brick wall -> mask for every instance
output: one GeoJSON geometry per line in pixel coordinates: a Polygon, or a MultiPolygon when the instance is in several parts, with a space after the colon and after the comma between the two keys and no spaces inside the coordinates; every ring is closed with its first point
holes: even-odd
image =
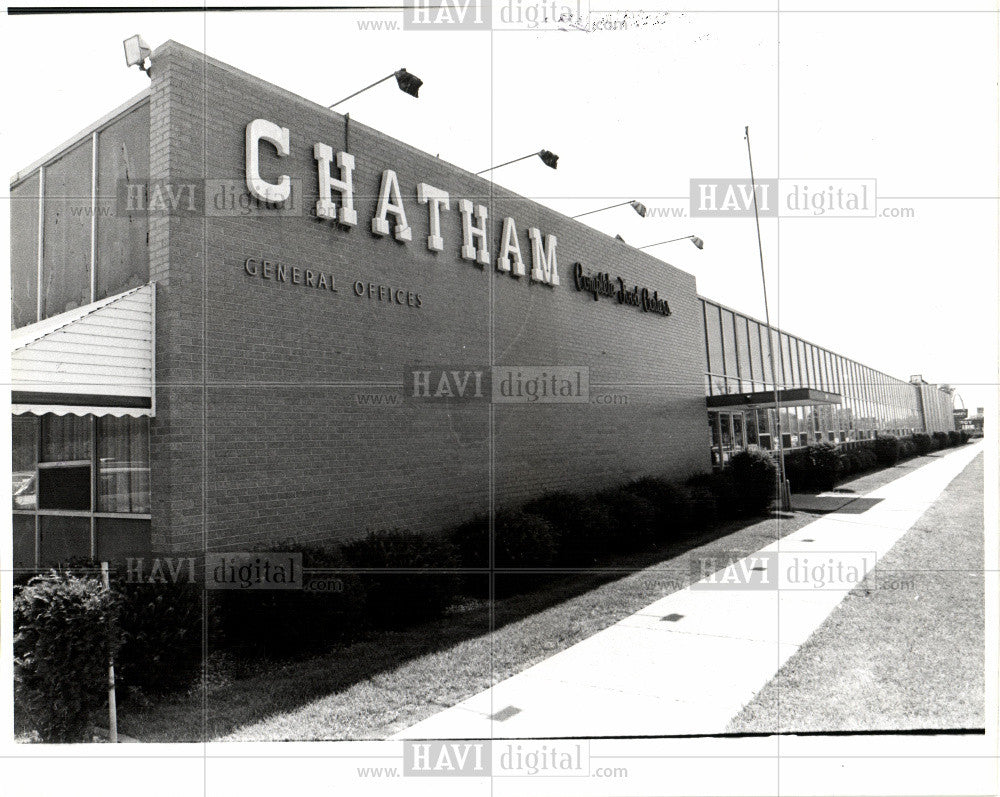
{"type": "Polygon", "coordinates": [[[633,248],[352,121],[348,134],[345,118],[172,42],[155,53],[151,107],[151,178],[177,181],[205,178],[228,180],[244,194],[244,135],[247,122],[261,117],[291,130],[291,155],[278,160],[268,144],[262,145],[261,168],[266,180],[284,172],[302,181],[306,214],[288,217],[269,210],[253,216],[171,215],[150,220],[150,272],[158,283],[157,412],[152,435],[154,540],[175,549],[236,547],[277,539],[342,540],[390,525],[430,531],[487,510],[491,497],[504,506],[553,488],[592,490],[647,473],[680,477],[708,467],[708,446],[703,387],[703,338],[694,278],[633,248]],[[408,402],[378,407],[359,404],[358,393],[401,395],[404,370],[411,366],[488,366],[491,362],[504,365],[589,366],[592,393],[611,397],[606,404],[503,406],[474,401],[450,404],[408,402]],[[461,223],[456,201],[465,196],[489,207],[491,257],[496,261],[502,217],[515,217],[522,253],[530,271],[529,225],[558,238],[559,287],[531,283],[460,259],[461,223]],[[349,229],[309,215],[318,191],[313,146],[317,141],[355,155],[354,186],[359,225],[349,229]],[[666,318],[575,291],[570,268],[574,261],[657,290],[670,301],[672,315],[666,318]],[[398,174],[413,240],[403,243],[370,233],[381,172],[389,167],[398,174]],[[247,257],[334,274],[337,292],[274,282],[244,272],[247,257]],[[442,212],[443,252],[427,250],[428,208],[415,200],[418,181],[449,191],[452,210],[442,212]],[[419,308],[357,296],[351,286],[357,280],[421,295],[419,308]]]}

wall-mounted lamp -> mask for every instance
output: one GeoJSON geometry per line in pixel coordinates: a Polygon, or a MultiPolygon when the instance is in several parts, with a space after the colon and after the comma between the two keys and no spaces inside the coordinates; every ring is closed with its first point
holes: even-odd
{"type": "Polygon", "coordinates": [[[682,240],[690,239],[694,245],[701,251],[704,247],[704,240],[694,235],[690,235],[638,247],[638,249],[644,249],[669,243],[682,240]]]}
{"type": "Polygon", "coordinates": [[[328,108],[332,108],[360,94],[389,79],[394,77],[400,90],[416,98],[420,88],[423,84],[422,80],[408,71],[404,68],[401,68],[378,80],[356,92],[328,106],[328,108]]]}
{"type": "Polygon", "coordinates": [[[638,215],[645,218],[648,212],[647,207],[642,203],[636,200],[632,200],[623,202],[604,207],[572,216],[574,219],[611,209],[627,205],[631,206],[638,215]]]}
{"type": "Polygon", "coordinates": [[[147,67],[146,62],[150,57],[152,53],[151,49],[145,42],[140,35],[137,34],[124,40],[123,43],[127,66],[137,66],[149,76],[151,77],[151,65],[147,67]]]}
{"type": "Polygon", "coordinates": [[[559,156],[548,150],[543,149],[537,152],[533,152],[506,162],[485,169],[475,173],[481,175],[487,172],[533,157],[537,155],[549,168],[556,169],[559,156]]]}

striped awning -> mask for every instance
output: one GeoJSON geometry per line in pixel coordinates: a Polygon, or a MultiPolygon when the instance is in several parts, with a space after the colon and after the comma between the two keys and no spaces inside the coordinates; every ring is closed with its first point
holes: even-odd
{"type": "Polygon", "coordinates": [[[12,410],[14,414],[105,415],[142,417],[154,415],[155,285],[151,283],[12,331],[12,410]]]}

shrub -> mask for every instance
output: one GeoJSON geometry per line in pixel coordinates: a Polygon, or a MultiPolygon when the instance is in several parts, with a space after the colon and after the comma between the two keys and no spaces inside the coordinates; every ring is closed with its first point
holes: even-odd
{"type": "Polygon", "coordinates": [[[959,432],[960,436],[961,444],[967,444],[971,437],[971,433],[964,429],[959,432]]]}
{"type": "Polygon", "coordinates": [[[731,518],[735,516],[733,493],[733,485],[727,472],[719,470],[708,473],[695,474],[686,481],[686,485],[708,491],[711,495],[716,516],[720,518],[731,518]]]}
{"type": "MultiPolygon", "coordinates": [[[[501,509],[496,512],[494,524],[494,563],[496,567],[506,568],[529,567],[544,567],[553,563],[557,552],[556,530],[542,517],[519,510],[501,509]]],[[[490,544],[488,516],[479,515],[454,529],[451,534],[451,540],[458,550],[462,567],[473,568],[486,568],[489,564],[489,548],[490,544]]]]}
{"type": "Polygon", "coordinates": [[[323,583],[326,589],[267,590],[212,590],[208,595],[216,644],[225,647],[239,647],[267,656],[282,657],[297,653],[316,651],[335,643],[356,638],[366,627],[364,586],[356,575],[335,571],[346,567],[347,563],[339,549],[299,543],[285,540],[268,546],[269,550],[302,554],[303,567],[329,569],[333,571],[327,575],[306,577],[323,583]]]}
{"type": "Polygon", "coordinates": [[[135,687],[147,694],[160,695],[186,688],[199,676],[202,666],[202,640],[203,606],[201,585],[190,583],[129,583],[117,578],[113,585],[118,597],[120,608],[121,647],[116,656],[116,680],[126,693],[135,687]]]}
{"type": "Polygon", "coordinates": [[[686,494],[683,489],[672,483],[658,477],[645,477],[627,484],[625,489],[650,503],[654,509],[654,535],[663,539],[682,533],[688,522],[686,494]]]}
{"type": "Polygon", "coordinates": [[[596,497],[607,510],[612,520],[609,532],[608,544],[611,549],[619,551],[631,551],[650,547],[654,540],[654,528],[656,520],[656,508],[651,502],[623,488],[602,492],[596,497]]]}
{"type": "Polygon", "coordinates": [[[444,537],[419,534],[403,528],[372,532],[366,537],[343,546],[342,552],[347,563],[354,567],[376,569],[383,572],[357,574],[364,587],[366,617],[377,627],[398,627],[424,622],[439,617],[454,599],[458,586],[456,574],[436,572],[423,573],[403,572],[398,570],[454,568],[458,565],[457,550],[444,537]]]}
{"type": "Polygon", "coordinates": [[[532,501],[523,508],[526,513],[538,516],[549,523],[557,540],[557,552],[555,561],[571,565],[592,565],[606,548],[613,520],[606,506],[594,499],[565,492],[552,492],[532,501]]]}
{"type": "Polygon", "coordinates": [[[698,531],[703,531],[711,527],[717,522],[718,512],[714,493],[707,486],[690,482],[678,488],[683,507],[683,515],[685,526],[698,531]]]}
{"type": "MultiPolygon", "coordinates": [[[[494,520],[494,566],[498,568],[545,568],[553,565],[558,552],[559,540],[551,524],[542,517],[519,510],[502,509],[496,512],[494,520]]],[[[489,518],[481,514],[451,531],[451,539],[458,549],[462,568],[485,568],[489,566],[489,518]]],[[[506,595],[529,591],[542,585],[545,579],[534,573],[500,574],[494,580],[496,595],[506,595]]],[[[464,591],[485,598],[489,593],[489,581],[483,574],[468,574],[464,580],[464,591]]]]}
{"type": "Polygon", "coordinates": [[[854,451],[854,455],[857,463],[857,472],[862,473],[876,468],[878,463],[877,458],[872,446],[868,445],[863,445],[854,451]]]}
{"type": "Polygon", "coordinates": [[[838,473],[841,478],[854,474],[857,464],[855,458],[848,452],[840,453],[838,461],[838,473]]]}
{"type": "Polygon", "coordinates": [[[836,484],[840,465],[840,454],[834,444],[828,442],[814,443],[808,447],[809,473],[808,479],[810,483],[808,488],[823,491],[832,490],[836,484]]]}
{"type": "Polygon", "coordinates": [[[30,725],[45,742],[89,741],[93,713],[106,702],[109,657],[116,652],[118,645],[118,600],[113,591],[104,589],[98,580],[53,571],[48,575],[37,576],[21,589],[14,603],[14,655],[15,691],[30,725]]]}
{"type": "Polygon", "coordinates": [[[952,431],[947,432],[949,439],[950,445],[953,447],[960,445],[963,441],[961,436],[959,432],[955,430],[950,430],[952,431]]]}
{"type": "Polygon", "coordinates": [[[950,446],[950,440],[948,434],[944,432],[938,431],[932,435],[934,441],[935,449],[941,450],[950,446]]]}
{"type": "Polygon", "coordinates": [[[932,449],[933,444],[930,436],[924,433],[916,433],[913,437],[913,441],[916,455],[921,456],[927,455],[932,449]]]}
{"type": "Polygon", "coordinates": [[[724,472],[727,477],[731,509],[737,516],[747,516],[765,513],[770,507],[775,498],[777,489],[777,468],[769,454],[758,451],[742,451],[732,457],[724,472]]]}
{"type": "Polygon", "coordinates": [[[915,455],[915,447],[912,438],[904,438],[899,441],[899,459],[907,459],[915,455]]]}
{"type": "Polygon", "coordinates": [[[878,466],[883,468],[892,467],[898,463],[900,456],[900,444],[898,438],[892,435],[880,435],[874,442],[874,451],[878,466]]]}
{"type": "Polygon", "coordinates": [[[785,476],[793,490],[806,490],[811,489],[811,461],[809,457],[808,449],[801,449],[796,451],[786,452],[784,456],[785,468],[785,476]]]}

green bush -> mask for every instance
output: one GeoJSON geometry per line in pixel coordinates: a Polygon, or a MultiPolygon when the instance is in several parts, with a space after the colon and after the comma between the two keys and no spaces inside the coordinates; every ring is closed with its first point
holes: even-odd
{"type": "Polygon", "coordinates": [[[364,586],[366,617],[375,626],[395,628],[427,621],[439,617],[453,601],[458,587],[457,574],[448,572],[408,572],[415,569],[441,569],[456,568],[458,564],[457,551],[449,541],[440,536],[420,534],[405,529],[393,529],[370,533],[367,537],[342,546],[345,561],[352,567],[374,569],[381,572],[357,574],[357,578],[364,586]]]}
{"type": "MultiPolygon", "coordinates": [[[[494,523],[494,566],[499,568],[546,567],[553,563],[558,550],[558,543],[554,528],[542,517],[519,510],[502,509],[496,512],[494,523]]],[[[451,539],[459,551],[461,566],[465,568],[484,568],[489,566],[489,552],[490,544],[488,516],[479,515],[454,529],[451,534],[451,539]]]]}
{"type": "Polygon", "coordinates": [[[200,675],[203,660],[202,631],[204,617],[201,585],[192,583],[132,583],[116,578],[112,585],[118,596],[120,608],[121,647],[116,656],[116,680],[126,695],[130,689],[138,688],[145,694],[160,695],[186,688],[200,675]]]}
{"type": "Polygon", "coordinates": [[[760,451],[742,451],[732,457],[724,470],[724,474],[728,479],[727,487],[731,509],[736,516],[749,516],[762,514],[768,511],[777,494],[777,467],[769,455],[760,451]]]}
{"type": "Polygon", "coordinates": [[[106,703],[109,659],[118,649],[118,599],[113,591],[104,589],[98,580],[53,571],[47,575],[37,576],[21,589],[13,604],[15,695],[29,725],[46,742],[77,742],[90,740],[94,712],[106,703]]]}
{"type": "Polygon", "coordinates": [[[557,553],[555,559],[558,563],[577,566],[593,565],[606,548],[613,520],[606,506],[591,498],[567,492],[551,492],[528,503],[523,509],[527,513],[538,516],[549,523],[557,539],[557,553]]]}
{"type": "Polygon", "coordinates": [[[683,489],[664,479],[653,477],[645,477],[626,484],[625,489],[650,503],[654,509],[654,536],[660,539],[670,539],[682,533],[688,524],[688,515],[687,496],[683,489]]]}
{"type": "Polygon", "coordinates": [[[857,472],[861,473],[875,469],[878,464],[877,457],[871,445],[866,443],[853,452],[857,462],[857,472]]]}
{"type": "Polygon", "coordinates": [[[884,468],[895,466],[899,460],[900,456],[900,442],[894,435],[881,435],[874,440],[874,451],[878,466],[884,468]]]}
{"type": "Polygon", "coordinates": [[[930,436],[924,433],[916,433],[913,437],[913,441],[916,455],[921,456],[925,456],[932,450],[933,444],[930,436]]]}
{"type": "Polygon", "coordinates": [[[611,518],[612,522],[609,532],[608,544],[611,549],[617,551],[633,551],[651,547],[654,541],[654,530],[656,519],[656,508],[651,502],[625,489],[620,488],[603,492],[597,496],[597,500],[605,507],[611,518]]]}
{"type": "Polygon", "coordinates": [[[707,487],[697,482],[693,483],[689,482],[678,488],[683,508],[683,517],[685,525],[685,530],[703,531],[711,527],[718,521],[718,511],[714,493],[707,487]]]}
{"type": "MultiPolygon", "coordinates": [[[[555,562],[559,547],[559,539],[553,526],[542,517],[519,510],[503,509],[497,511],[494,520],[494,567],[502,569],[531,569],[551,567],[555,562]]],[[[490,541],[488,516],[479,515],[457,527],[451,533],[451,539],[459,551],[462,568],[485,568],[489,566],[490,541]]],[[[495,595],[503,596],[530,591],[543,585],[546,579],[538,573],[503,573],[494,576],[495,595]]],[[[463,592],[479,597],[488,597],[490,579],[484,574],[470,573],[463,580],[463,592]]]]}
{"type": "Polygon", "coordinates": [[[364,587],[357,575],[342,571],[348,565],[340,550],[285,540],[268,546],[268,550],[302,554],[303,568],[328,569],[329,573],[304,576],[304,580],[325,589],[261,590],[211,590],[208,595],[214,646],[237,648],[271,657],[286,657],[293,654],[315,652],[335,643],[354,639],[367,628],[364,587]]]}
{"type": "Polygon", "coordinates": [[[839,454],[838,465],[838,473],[840,478],[843,478],[852,475],[855,471],[856,462],[855,461],[848,452],[842,452],[839,454]]]}
{"type": "Polygon", "coordinates": [[[786,452],[784,456],[785,475],[793,491],[806,490],[811,489],[812,474],[811,473],[812,467],[807,448],[794,451],[786,452]]]}
{"type": "Polygon", "coordinates": [[[839,473],[840,463],[840,454],[834,444],[828,442],[814,443],[808,447],[809,471],[809,489],[824,491],[832,490],[836,484],[839,473]]]}
{"type": "Polygon", "coordinates": [[[733,494],[733,486],[728,474],[724,471],[717,470],[712,472],[692,475],[686,482],[687,486],[706,491],[711,494],[716,518],[731,518],[736,516],[735,505],[733,494]]]}
{"type": "Polygon", "coordinates": [[[950,445],[953,447],[960,445],[963,441],[960,433],[956,430],[952,430],[947,433],[949,438],[950,445]]]}

